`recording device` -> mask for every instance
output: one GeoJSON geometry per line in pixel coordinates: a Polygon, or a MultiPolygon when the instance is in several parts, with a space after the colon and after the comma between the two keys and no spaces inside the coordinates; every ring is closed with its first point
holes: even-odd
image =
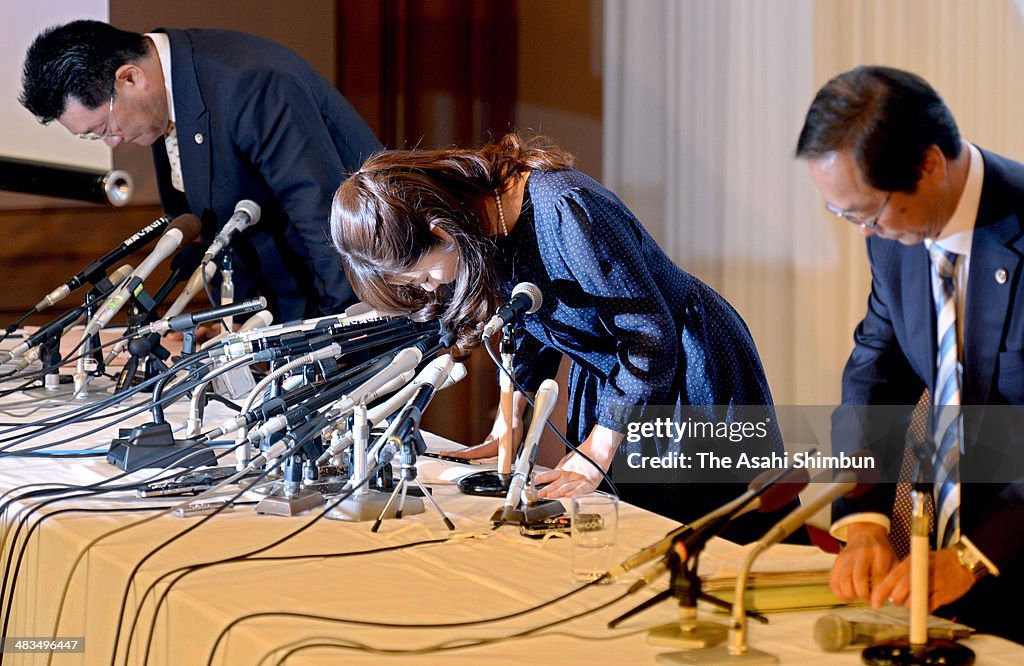
{"type": "Polygon", "coordinates": [[[557,402],[558,392],[558,385],[553,379],[546,379],[539,388],[536,394],[534,405],[534,416],[524,440],[521,451],[511,478],[501,515],[500,520],[507,521],[511,520],[516,507],[519,503],[524,488],[528,480],[528,476],[533,467],[540,437],[547,421],[557,402]]]}
{"type": "MultiPolygon", "coordinates": [[[[572,528],[572,517],[561,516],[547,518],[537,521],[532,521],[521,524],[519,530],[521,535],[533,538],[541,538],[550,533],[570,533],[572,528]]],[[[599,529],[603,528],[603,518],[598,514],[592,514],[584,513],[577,516],[580,520],[579,527],[583,531],[599,529]]]]}
{"type": "MultiPolygon", "coordinates": [[[[238,473],[233,467],[216,467],[202,469],[183,474],[169,480],[150,483],[137,490],[137,496],[142,497],[156,497],[186,495],[195,495],[213,487],[225,479],[238,473]]],[[[240,478],[255,475],[255,471],[246,473],[240,478]]]]}
{"type": "MultiPolygon", "coordinates": [[[[816,621],[813,632],[814,642],[825,652],[838,652],[852,645],[868,645],[887,640],[908,637],[910,629],[908,625],[852,621],[834,614],[826,614],[816,621]]],[[[974,632],[966,626],[952,627],[928,627],[928,638],[953,640],[969,638],[974,632]]]]}
{"type": "Polygon", "coordinates": [[[89,337],[99,332],[120,310],[131,297],[141,291],[143,281],[152,273],[156,266],[172,254],[184,244],[189,243],[199,235],[201,228],[200,219],[190,213],[180,216],[170,223],[153,250],[139,266],[133,271],[126,284],[121,287],[101,306],[100,310],[87,325],[83,337],[89,337]]]}
{"type": "Polygon", "coordinates": [[[522,315],[535,313],[542,307],[543,299],[541,291],[534,283],[523,282],[516,285],[513,289],[509,301],[499,309],[493,317],[488,321],[483,330],[482,336],[483,340],[489,340],[493,334],[522,315]]]}
{"type": "Polygon", "coordinates": [[[102,279],[106,270],[115,264],[150,242],[166,228],[172,219],[168,215],[159,218],[126,239],[117,247],[102,257],[94,261],[82,270],[46,296],[34,307],[35,311],[41,311],[61,300],[87,282],[92,283],[102,279]]]}
{"type": "Polygon", "coordinates": [[[231,238],[234,234],[245,230],[259,221],[261,212],[260,206],[251,200],[241,200],[236,205],[232,216],[225,225],[217,234],[204,255],[201,264],[205,266],[217,256],[230,242],[231,238]]]}
{"type": "Polygon", "coordinates": [[[133,179],[127,172],[120,170],[104,171],[51,164],[37,161],[4,157],[0,159],[0,189],[24,193],[84,201],[121,207],[127,203],[133,191],[133,179]]]}
{"type": "Polygon", "coordinates": [[[140,328],[136,335],[142,336],[152,333],[162,333],[168,331],[185,331],[193,328],[199,324],[220,319],[225,317],[256,312],[264,309],[267,304],[266,298],[261,296],[253,299],[189,314],[184,314],[162,319],[140,328]]]}

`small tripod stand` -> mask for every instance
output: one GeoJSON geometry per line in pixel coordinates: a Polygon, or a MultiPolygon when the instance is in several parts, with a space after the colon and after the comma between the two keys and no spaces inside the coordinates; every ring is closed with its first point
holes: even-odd
{"type": "MultiPolygon", "coordinates": [[[[666,589],[611,621],[608,626],[612,628],[628,618],[673,596],[679,599],[679,621],[652,629],[648,634],[648,643],[673,647],[701,648],[719,644],[725,639],[728,629],[725,625],[697,620],[697,601],[702,600],[729,611],[732,606],[724,601],[704,592],[697,572],[700,553],[683,563],[672,548],[667,557],[667,565],[671,573],[670,586],[666,589]]],[[[762,620],[763,616],[747,613],[762,620]]]]}
{"type": "Polygon", "coordinates": [[[427,448],[418,431],[401,441],[398,455],[399,459],[399,480],[386,504],[370,530],[376,533],[396,499],[400,500],[394,518],[401,519],[406,506],[408,484],[412,482],[422,493],[424,498],[441,517],[449,530],[454,531],[456,526],[447,516],[420,481],[416,467],[416,456],[425,452],[427,448]]]}

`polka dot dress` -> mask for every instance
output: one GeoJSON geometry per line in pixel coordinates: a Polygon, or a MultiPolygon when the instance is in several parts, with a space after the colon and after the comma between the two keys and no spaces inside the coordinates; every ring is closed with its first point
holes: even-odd
{"type": "MultiPolygon", "coordinates": [[[[528,390],[535,390],[543,379],[555,375],[562,353],[571,359],[569,437],[579,442],[586,438],[596,422],[621,433],[650,406],[721,405],[771,405],[771,395],[753,340],[738,313],[716,292],[672,263],[635,217],[615,195],[584,174],[574,170],[533,170],[528,181],[521,216],[508,237],[498,240],[498,268],[505,297],[518,282],[534,282],[544,295],[541,311],[525,317],[517,341],[517,375],[528,390]]],[[[671,442],[656,443],[660,456],[672,446],[671,442]]],[[[781,440],[775,436],[770,449],[781,452],[781,440]]],[[[623,456],[630,446],[624,442],[618,453],[623,456]]]]}

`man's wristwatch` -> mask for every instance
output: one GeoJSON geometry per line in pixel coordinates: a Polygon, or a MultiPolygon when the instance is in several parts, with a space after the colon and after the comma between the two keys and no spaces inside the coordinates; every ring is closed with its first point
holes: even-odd
{"type": "Polygon", "coordinates": [[[967,546],[963,542],[958,542],[954,547],[958,563],[968,571],[976,581],[986,576],[989,572],[985,564],[973,549],[967,546]]]}

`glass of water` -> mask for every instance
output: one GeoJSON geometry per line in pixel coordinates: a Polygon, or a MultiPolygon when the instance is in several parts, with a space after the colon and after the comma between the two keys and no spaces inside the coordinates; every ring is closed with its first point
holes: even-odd
{"type": "Polygon", "coordinates": [[[591,582],[605,573],[613,566],[617,539],[618,505],[618,498],[604,493],[593,493],[571,499],[571,508],[572,576],[576,582],[591,582]]]}

